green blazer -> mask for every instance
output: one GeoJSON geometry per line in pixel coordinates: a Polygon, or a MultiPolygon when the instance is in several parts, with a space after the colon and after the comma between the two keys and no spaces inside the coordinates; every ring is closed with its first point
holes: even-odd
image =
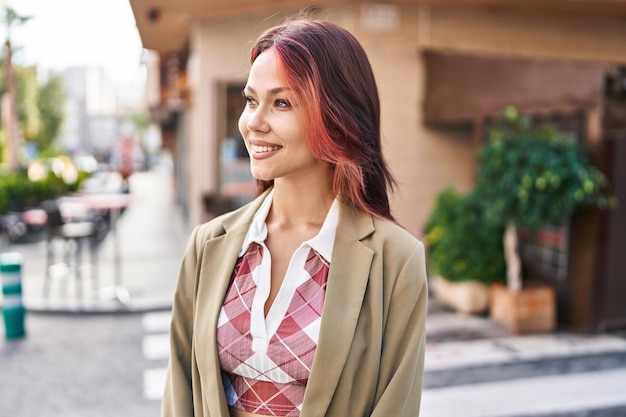
{"type": "MultiPolygon", "coordinates": [[[[425,343],[425,323],[427,308],[427,289],[424,246],[414,236],[395,224],[371,216],[342,204],[328,279],[318,344],[305,394],[301,417],[415,417],[419,415],[425,343]]],[[[229,417],[229,412],[224,393],[216,342],[216,332],[218,317],[240,249],[254,214],[262,202],[263,195],[242,208],[214,219],[195,228],[183,258],[173,303],[170,336],[170,358],[162,407],[162,417],[229,417]]]]}

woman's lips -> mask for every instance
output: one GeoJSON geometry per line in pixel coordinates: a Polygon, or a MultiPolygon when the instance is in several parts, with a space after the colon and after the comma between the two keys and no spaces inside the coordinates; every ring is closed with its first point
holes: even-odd
{"type": "Polygon", "coordinates": [[[273,155],[282,148],[282,146],[265,143],[251,143],[250,147],[252,152],[253,157],[257,159],[261,159],[269,157],[273,155]]]}

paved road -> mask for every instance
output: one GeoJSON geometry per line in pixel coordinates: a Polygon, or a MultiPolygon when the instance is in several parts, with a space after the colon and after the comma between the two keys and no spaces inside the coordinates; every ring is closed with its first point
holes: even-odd
{"type": "Polygon", "coordinates": [[[159,404],[143,395],[143,371],[153,364],[144,356],[141,348],[144,335],[140,317],[135,314],[98,315],[58,314],[31,314],[27,316],[28,336],[18,341],[0,341],[0,417],[44,416],[49,417],[109,417],[116,416],[139,417],[158,416],[159,404]]]}

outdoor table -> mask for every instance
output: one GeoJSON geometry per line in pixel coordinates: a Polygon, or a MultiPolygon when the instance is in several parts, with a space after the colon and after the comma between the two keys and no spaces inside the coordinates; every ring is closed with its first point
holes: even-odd
{"type": "Polygon", "coordinates": [[[131,203],[131,196],[126,193],[87,193],[70,197],[76,199],[90,209],[97,210],[109,210],[111,215],[110,222],[110,230],[113,240],[114,283],[112,286],[103,288],[98,291],[101,294],[111,293],[112,298],[124,304],[130,300],[130,293],[122,284],[122,265],[121,252],[117,224],[122,209],[126,208],[131,203]]]}

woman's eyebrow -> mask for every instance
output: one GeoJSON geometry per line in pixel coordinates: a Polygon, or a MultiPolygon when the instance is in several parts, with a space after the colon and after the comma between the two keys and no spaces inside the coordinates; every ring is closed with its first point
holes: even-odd
{"type": "MultiPolygon", "coordinates": [[[[270,89],[266,92],[271,95],[275,95],[280,94],[287,91],[291,91],[291,89],[286,87],[277,87],[270,89]]],[[[244,91],[248,91],[254,94],[257,94],[257,91],[252,87],[248,85],[244,88],[244,91]]]]}

